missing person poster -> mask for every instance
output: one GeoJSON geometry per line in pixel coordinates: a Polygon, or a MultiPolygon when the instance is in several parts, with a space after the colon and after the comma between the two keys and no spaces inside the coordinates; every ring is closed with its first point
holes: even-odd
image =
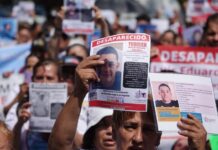
{"type": "Polygon", "coordinates": [[[120,34],[99,39],[92,42],[90,54],[93,55],[101,55],[100,59],[104,61],[106,64],[96,67],[96,71],[101,82],[92,82],[91,87],[89,92],[90,106],[104,107],[109,108],[121,110],[138,111],[146,111],[147,101],[147,83],[148,73],[150,58],[150,36],[146,34],[136,33],[131,34],[128,33],[124,34],[120,34]]]}
{"type": "Polygon", "coordinates": [[[63,21],[62,28],[65,33],[69,35],[78,34],[92,34],[94,31],[94,24],[92,14],[92,8],[94,5],[95,0],[64,0],[65,14],[65,18],[63,21]]]}
{"type": "Polygon", "coordinates": [[[62,109],[67,99],[67,84],[65,83],[51,83],[47,84],[41,83],[30,83],[29,96],[30,97],[31,109],[30,128],[32,131],[41,132],[50,132],[59,113],[62,109]]]}
{"type": "Polygon", "coordinates": [[[166,71],[173,71],[178,73],[194,75],[210,77],[212,78],[212,81],[215,95],[215,99],[218,99],[218,48],[202,47],[193,47],[171,46],[160,46],[158,47],[159,51],[159,56],[152,59],[151,62],[151,72],[155,73],[166,71]]]}
{"type": "Polygon", "coordinates": [[[177,123],[181,117],[186,117],[189,113],[193,115],[200,121],[201,121],[208,133],[218,133],[218,116],[214,96],[212,84],[211,79],[207,77],[195,76],[178,74],[158,73],[150,73],[149,75],[151,86],[156,115],[157,122],[158,126],[158,130],[162,131],[173,132],[178,131],[177,123]]]}
{"type": "Polygon", "coordinates": [[[0,77],[0,105],[5,106],[11,103],[10,99],[11,95],[17,95],[18,90],[20,85],[23,83],[24,83],[24,76],[21,74],[20,74],[15,73],[10,76],[11,77],[6,78],[4,77],[0,77]]]}

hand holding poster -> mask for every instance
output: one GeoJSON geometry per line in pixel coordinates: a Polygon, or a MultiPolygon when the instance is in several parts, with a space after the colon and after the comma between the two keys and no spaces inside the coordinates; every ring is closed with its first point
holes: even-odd
{"type": "Polygon", "coordinates": [[[149,66],[150,58],[150,36],[146,34],[120,34],[99,39],[92,42],[91,50],[90,55],[101,55],[100,59],[106,63],[104,65],[96,67],[96,71],[101,82],[92,82],[91,88],[89,92],[90,106],[104,107],[123,110],[127,110],[146,111],[147,99],[147,78],[149,66]]]}
{"type": "Polygon", "coordinates": [[[37,132],[50,132],[58,115],[65,103],[67,99],[67,84],[65,83],[46,84],[38,83],[30,83],[29,95],[30,97],[31,108],[30,129],[37,132]]]}
{"type": "Polygon", "coordinates": [[[165,74],[151,73],[149,74],[151,86],[157,121],[158,126],[158,130],[171,132],[178,131],[177,123],[182,116],[186,118],[189,113],[195,116],[199,120],[201,121],[208,133],[218,133],[218,116],[212,86],[211,79],[206,77],[194,76],[178,74],[165,74]]]}

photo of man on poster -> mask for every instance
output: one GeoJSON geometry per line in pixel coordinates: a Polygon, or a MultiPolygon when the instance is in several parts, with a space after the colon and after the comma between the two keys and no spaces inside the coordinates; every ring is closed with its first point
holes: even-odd
{"type": "Polygon", "coordinates": [[[172,92],[170,86],[168,84],[162,83],[161,83],[158,88],[159,93],[158,93],[161,98],[160,100],[156,100],[156,107],[179,107],[178,100],[173,100],[172,96],[172,92]]]}
{"type": "Polygon", "coordinates": [[[120,90],[121,88],[121,73],[118,68],[119,68],[119,58],[117,50],[113,47],[112,46],[108,46],[101,49],[96,53],[102,57],[99,59],[105,61],[105,64],[97,67],[96,70],[98,75],[100,79],[100,82],[95,82],[93,85],[93,89],[97,89],[95,88],[101,89],[116,90],[120,90]]]}

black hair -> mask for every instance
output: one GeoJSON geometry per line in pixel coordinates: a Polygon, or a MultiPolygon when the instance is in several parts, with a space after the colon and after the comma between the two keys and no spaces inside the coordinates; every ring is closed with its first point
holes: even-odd
{"type": "Polygon", "coordinates": [[[52,59],[46,59],[42,61],[40,61],[34,66],[33,71],[32,81],[35,81],[33,80],[37,72],[38,68],[42,66],[53,65],[55,66],[57,70],[58,79],[60,82],[61,78],[61,70],[58,63],[54,60],[52,59]]]}
{"type": "Polygon", "coordinates": [[[211,22],[218,23],[218,13],[215,13],[213,14],[208,17],[206,22],[203,28],[203,33],[201,37],[201,39],[199,43],[199,46],[208,46],[208,44],[206,42],[205,38],[207,37],[207,33],[209,28],[209,25],[211,22]]]}
{"type": "Polygon", "coordinates": [[[118,58],[118,54],[115,48],[111,46],[106,46],[108,47],[105,47],[101,49],[97,52],[97,55],[110,54],[115,54],[118,61],[119,56],[118,58]]]}
{"type": "Polygon", "coordinates": [[[136,19],[138,21],[143,20],[148,22],[149,23],[150,23],[150,19],[151,20],[149,16],[145,14],[141,14],[137,16],[136,19]]]}
{"type": "Polygon", "coordinates": [[[29,58],[34,57],[38,58],[39,61],[40,59],[38,55],[34,53],[31,53],[26,57],[25,62],[25,66],[26,66],[29,58]]]}
{"type": "Polygon", "coordinates": [[[161,34],[160,39],[161,41],[162,39],[167,33],[171,33],[173,36],[173,41],[174,45],[177,37],[177,34],[172,30],[170,29],[165,31],[161,34]]]}
{"type": "Polygon", "coordinates": [[[218,13],[214,13],[216,14],[213,14],[208,17],[206,22],[203,28],[205,33],[206,31],[207,33],[207,31],[209,27],[209,24],[212,22],[218,22],[218,13]]]}
{"type": "Polygon", "coordinates": [[[163,83],[159,85],[159,91],[160,89],[160,88],[164,86],[167,87],[168,87],[169,90],[171,90],[169,86],[170,85],[168,85],[164,83],[163,83]]]}

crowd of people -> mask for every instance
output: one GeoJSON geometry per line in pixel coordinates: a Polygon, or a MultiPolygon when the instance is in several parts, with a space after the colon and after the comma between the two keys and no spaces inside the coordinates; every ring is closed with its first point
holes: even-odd
{"type": "MultiPolygon", "coordinates": [[[[16,44],[31,43],[31,52],[26,58],[24,67],[20,69],[20,73],[25,76],[25,82],[16,91],[13,96],[5,97],[11,102],[3,107],[2,111],[4,118],[0,123],[0,149],[11,150],[44,150],[48,149],[55,150],[89,149],[102,150],[157,150],[160,143],[162,132],[157,130],[155,123],[154,108],[152,107],[153,101],[152,96],[149,95],[147,112],[131,112],[89,107],[87,95],[91,81],[96,83],[94,88],[113,89],[119,90],[118,83],[121,79],[119,70],[118,55],[116,51],[111,47],[106,47],[101,50],[95,56],[89,56],[89,50],[87,36],[78,34],[72,37],[62,31],[61,25],[64,18],[64,11],[61,7],[56,16],[42,24],[35,23],[31,25],[25,22],[20,23],[16,38],[16,44]],[[29,120],[31,116],[30,108],[34,107],[29,101],[29,82],[38,83],[55,83],[66,82],[68,86],[68,100],[59,114],[56,120],[54,127],[50,133],[42,133],[29,130],[29,120]],[[71,60],[69,64],[68,58],[71,60]]],[[[201,122],[194,116],[189,114],[187,118],[181,118],[177,125],[179,130],[178,134],[186,138],[180,139],[172,146],[172,150],[210,150],[210,145],[207,139],[207,133],[201,122]]],[[[152,31],[152,36],[151,57],[156,57],[158,53],[157,45],[172,46],[186,46],[189,44],[183,38],[179,30],[174,30],[171,28],[162,33],[152,31]]],[[[195,46],[214,47],[218,46],[218,12],[209,16],[203,28],[203,32],[201,37],[195,46]]],[[[98,7],[94,6],[95,17],[94,19],[96,28],[100,29],[101,33],[101,37],[122,33],[135,32],[122,25],[117,21],[111,24],[102,16],[101,11],[98,7]]],[[[158,105],[174,106],[178,107],[177,100],[171,101],[170,93],[170,89],[168,85],[164,84],[159,87],[160,94],[162,98],[158,105]]],[[[137,25],[147,25],[151,24],[149,16],[145,14],[139,14],[136,19],[137,25]]],[[[14,73],[10,71],[3,73],[4,78],[8,78],[14,73]]],[[[43,115],[45,112],[41,106],[39,112],[31,112],[43,115]]],[[[151,31],[144,30],[145,33],[151,33],[151,31]]],[[[45,102],[41,102],[41,105],[45,102]]]]}

